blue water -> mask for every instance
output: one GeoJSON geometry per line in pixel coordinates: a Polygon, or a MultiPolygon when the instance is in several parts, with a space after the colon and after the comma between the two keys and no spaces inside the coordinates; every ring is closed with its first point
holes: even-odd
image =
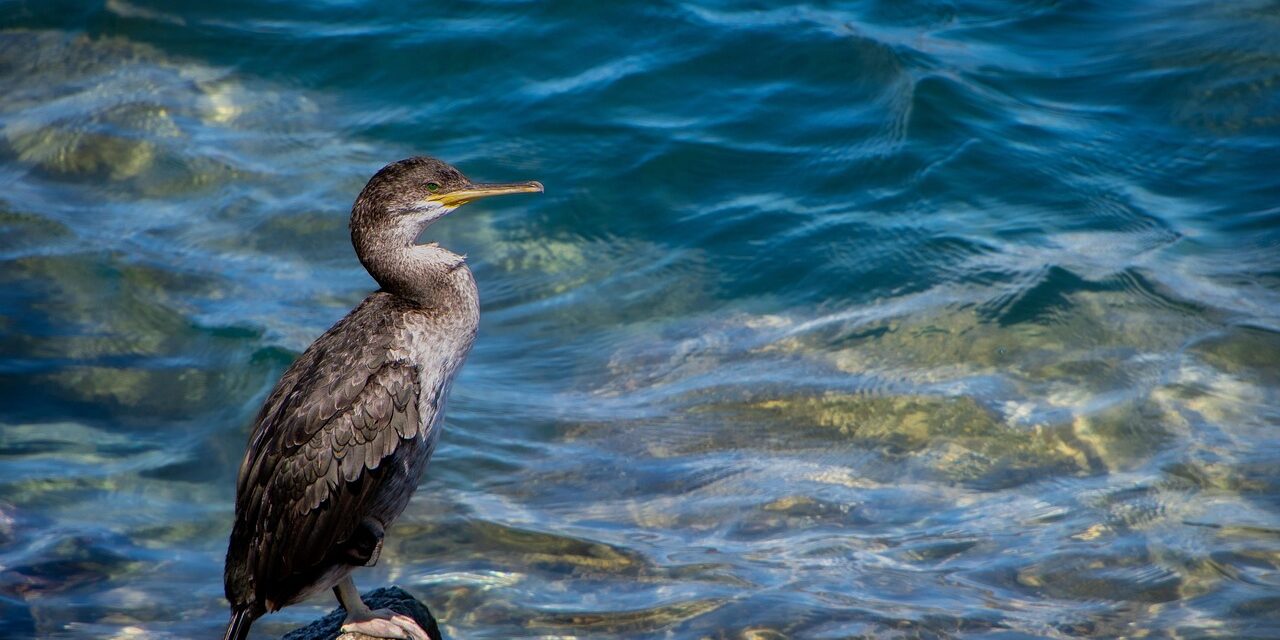
{"type": "MultiPolygon", "coordinates": [[[[425,5],[363,1],[0,1],[0,638],[209,638],[227,618],[220,579],[237,467],[254,412],[290,360],[374,287],[349,248],[345,220],[358,189],[382,164],[417,153],[442,157],[478,180],[542,180],[547,194],[472,204],[431,229],[431,239],[468,256],[484,299],[478,344],[453,391],[448,427],[427,479],[391,534],[379,565],[356,576],[362,589],[396,582],[427,603],[450,637],[807,638],[1280,637],[1280,8],[1273,2],[819,2],[801,5],[731,2],[466,2],[425,5]]],[[[335,606],[328,594],[259,621],[255,637],[276,637],[335,606]]]]}

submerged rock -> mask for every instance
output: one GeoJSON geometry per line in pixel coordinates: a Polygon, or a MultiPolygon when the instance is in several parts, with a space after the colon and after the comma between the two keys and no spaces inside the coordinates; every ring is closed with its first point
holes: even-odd
{"type": "MultiPolygon", "coordinates": [[[[438,626],[427,607],[401,588],[393,586],[378,589],[361,595],[364,601],[372,609],[389,609],[414,618],[433,640],[443,640],[438,626]]],[[[369,636],[351,633],[341,634],[340,627],[346,615],[345,610],[339,607],[323,618],[307,626],[293,631],[284,636],[284,640],[367,640],[369,636]]]]}

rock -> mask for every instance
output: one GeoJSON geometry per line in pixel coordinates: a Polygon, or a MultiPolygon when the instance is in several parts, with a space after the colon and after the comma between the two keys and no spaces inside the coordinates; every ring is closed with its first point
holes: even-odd
{"type": "MultiPolygon", "coordinates": [[[[414,618],[433,640],[442,640],[442,636],[437,624],[427,607],[401,588],[393,586],[371,591],[361,595],[364,602],[372,609],[389,609],[414,618]]],[[[284,636],[283,640],[377,640],[365,635],[352,633],[340,634],[340,627],[346,616],[345,610],[339,607],[323,618],[307,626],[295,630],[284,636]]]]}

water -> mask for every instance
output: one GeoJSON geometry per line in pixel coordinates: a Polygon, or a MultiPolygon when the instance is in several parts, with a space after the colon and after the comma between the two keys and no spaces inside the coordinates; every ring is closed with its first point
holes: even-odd
{"type": "MultiPolygon", "coordinates": [[[[479,342],[453,392],[448,429],[428,477],[360,587],[400,583],[427,603],[453,638],[566,637],[789,638],[1280,637],[1280,37],[1280,8],[1269,2],[828,2],[791,6],[697,0],[679,3],[473,2],[414,7],[367,1],[187,2],[0,2],[0,636],[18,638],[216,637],[227,617],[220,582],[236,469],[256,407],[295,354],[372,289],[345,236],[349,203],[381,164],[420,152],[440,156],[480,180],[541,179],[547,194],[471,205],[431,230],[435,241],[470,256],[484,302],[479,342]]],[[[334,606],[327,594],[260,621],[257,638],[283,634],[334,606]]]]}

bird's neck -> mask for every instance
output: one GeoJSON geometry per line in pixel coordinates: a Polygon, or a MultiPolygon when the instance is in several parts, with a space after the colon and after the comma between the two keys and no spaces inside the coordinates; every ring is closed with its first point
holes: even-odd
{"type": "Polygon", "coordinates": [[[363,265],[384,291],[410,300],[425,308],[440,308],[449,309],[474,306],[476,294],[474,279],[463,257],[434,244],[418,245],[410,238],[366,238],[354,238],[358,257],[363,265]]]}

